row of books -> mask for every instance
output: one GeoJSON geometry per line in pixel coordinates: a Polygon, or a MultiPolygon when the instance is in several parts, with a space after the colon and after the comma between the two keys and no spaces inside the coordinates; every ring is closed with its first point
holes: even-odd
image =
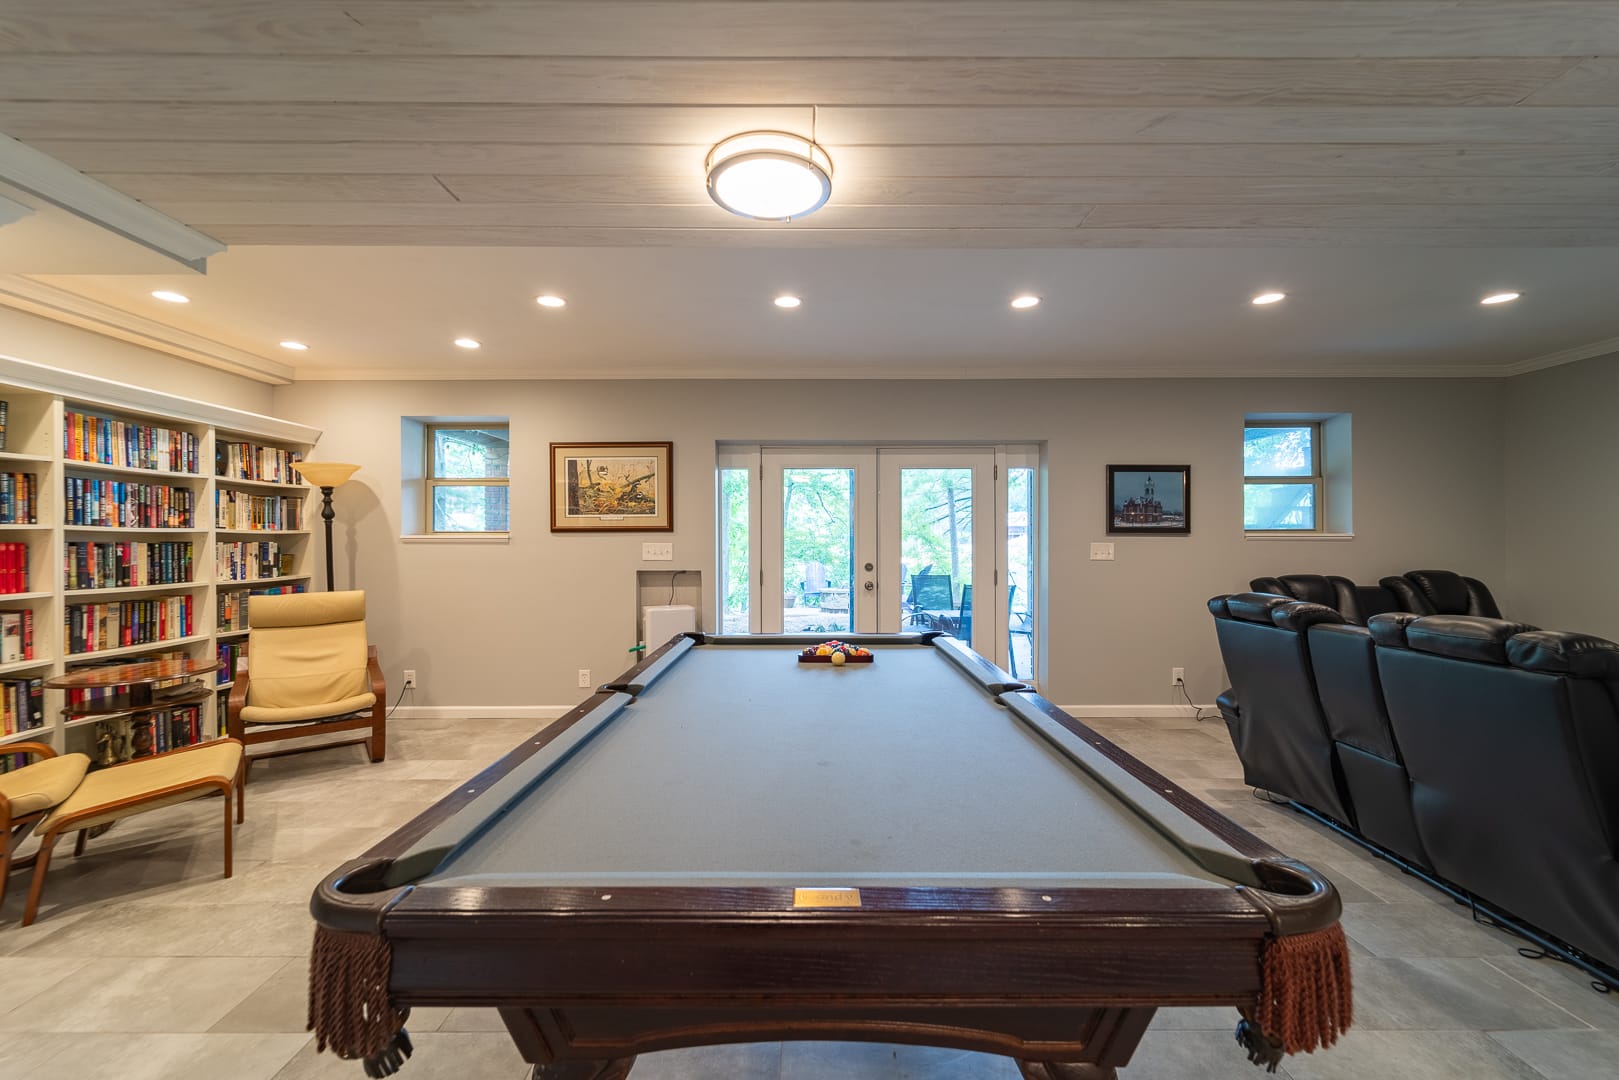
{"type": "Polygon", "coordinates": [[[6,472],[0,474],[0,524],[34,524],[38,522],[37,479],[34,473],[6,472]]]}
{"type": "Polygon", "coordinates": [[[194,528],[196,493],[186,487],[75,477],[66,479],[65,522],[71,526],[107,526],[129,528],[194,528]]]}
{"type": "Polygon", "coordinates": [[[200,437],[190,432],[141,424],[98,415],[69,411],[65,415],[64,456],[70,460],[157,471],[195,474],[199,472],[200,437]]]}
{"type": "Polygon", "coordinates": [[[201,707],[195,704],[140,712],[130,716],[121,716],[99,721],[95,724],[96,760],[100,765],[111,765],[195,744],[204,738],[201,707]]]}
{"type": "Polygon", "coordinates": [[[64,572],[65,587],[69,589],[130,588],[164,584],[183,584],[193,581],[193,544],[189,541],[129,542],[69,541],[66,546],[64,572]]]}
{"type": "Polygon", "coordinates": [[[34,659],[34,613],[31,609],[0,612],[0,663],[12,663],[34,659]]]}
{"type": "MultiPolygon", "coordinates": [[[[306,584],[299,582],[273,587],[221,590],[216,595],[216,632],[228,632],[248,629],[248,601],[251,596],[292,594],[306,592],[306,584]]],[[[226,670],[235,670],[228,664],[226,670]]]]}
{"type": "Polygon", "coordinates": [[[41,727],[44,721],[43,700],[43,678],[0,680],[0,734],[8,735],[41,727]]]}
{"type": "Polygon", "coordinates": [[[282,545],[275,541],[216,542],[216,581],[247,581],[281,576],[282,545]]]}
{"type": "Polygon", "coordinates": [[[216,442],[215,475],[221,478],[292,484],[299,484],[299,477],[291,468],[292,464],[303,460],[300,452],[243,442],[222,442],[216,442]]]}
{"type": "Polygon", "coordinates": [[[0,542],[0,595],[30,592],[29,551],[28,544],[23,542],[0,542]]]}
{"type": "Polygon", "coordinates": [[[303,528],[303,498],[276,495],[262,496],[234,490],[222,490],[217,492],[215,524],[218,528],[240,530],[295,530],[303,528]]]}
{"type": "Polygon", "coordinates": [[[65,652],[71,656],[110,649],[166,641],[189,636],[194,633],[193,596],[187,595],[115,602],[68,605],[66,610],[64,632],[65,652]]]}
{"type": "MultiPolygon", "coordinates": [[[[247,654],[247,643],[243,641],[220,642],[217,646],[217,657],[222,666],[216,673],[216,684],[224,684],[233,682],[240,663],[244,662],[247,654]]],[[[225,703],[221,701],[219,715],[224,716],[225,703]]]]}

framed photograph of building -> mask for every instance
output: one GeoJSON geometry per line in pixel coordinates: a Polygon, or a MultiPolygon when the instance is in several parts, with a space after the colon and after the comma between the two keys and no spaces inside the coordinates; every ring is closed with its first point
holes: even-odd
{"type": "Polygon", "coordinates": [[[1107,470],[1107,533],[1115,535],[1190,535],[1190,516],[1189,465],[1108,465],[1107,470]]]}
{"type": "Polygon", "coordinates": [[[552,500],[551,531],[673,531],[672,500],[672,442],[651,443],[550,443],[552,500]]]}

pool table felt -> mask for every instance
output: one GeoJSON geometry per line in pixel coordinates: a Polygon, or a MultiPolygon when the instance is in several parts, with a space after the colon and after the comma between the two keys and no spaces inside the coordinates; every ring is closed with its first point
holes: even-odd
{"type": "Polygon", "coordinates": [[[470,805],[427,835],[393,866],[387,884],[578,886],[582,885],[1082,887],[1220,887],[1253,883],[1247,859],[1036,708],[1028,694],[991,695],[942,648],[924,644],[881,647],[874,664],[856,669],[797,664],[795,646],[707,644],[678,648],[646,671],[639,698],[615,694],[470,805]]]}

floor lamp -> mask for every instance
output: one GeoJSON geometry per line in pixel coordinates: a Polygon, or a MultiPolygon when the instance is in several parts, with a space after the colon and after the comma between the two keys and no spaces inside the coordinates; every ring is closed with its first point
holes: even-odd
{"type": "Polygon", "coordinates": [[[319,461],[293,462],[293,468],[307,481],[320,488],[322,495],[322,505],[321,516],[324,522],[326,550],[326,585],[328,592],[334,591],[333,523],[335,516],[332,504],[332,493],[334,488],[343,484],[361,467],[355,464],[319,461]]]}

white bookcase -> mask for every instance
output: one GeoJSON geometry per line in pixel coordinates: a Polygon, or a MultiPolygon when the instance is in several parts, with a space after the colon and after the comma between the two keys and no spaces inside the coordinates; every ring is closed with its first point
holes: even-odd
{"type": "MultiPolygon", "coordinates": [[[[246,639],[246,630],[222,630],[215,624],[222,596],[242,596],[256,588],[311,585],[309,486],[277,463],[308,452],[321,433],[306,426],[75,373],[0,355],[0,399],[7,403],[6,442],[0,453],[0,473],[34,474],[37,505],[33,522],[0,523],[0,543],[27,543],[28,590],[0,595],[0,613],[29,611],[33,622],[33,658],[0,664],[0,679],[43,679],[96,661],[181,651],[198,658],[215,657],[220,643],[246,639]],[[109,587],[68,588],[68,545],[78,542],[191,543],[189,581],[109,587]],[[160,641],[73,652],[66,626],[69,609],[82,604],[172,600],[190,596],[191,632],[160,641]],[[193,462],[168,462],[170,469],[80,460],[69,454],[71,414],[185,434],[195,443],[193,462]],[[186,524],[131,523],[114,525],[69,522],[70,484],[105,481],[127,495],[131,485],[153,485],[190,493],[193,518],[186,524]],[[253,566],[253,577],[233,579],[216,573],[217,544],[257,544],[276,543],[276,564],[253,566]],[[221,467],[231,462],[227,444],[249,444],[258,462],[270,467],[238,475],[216,475],[216,455],[221,467]],[[223,529],[215,522],[220,497],[259,501],[247,505],[257,511],[223,529]]],[[[63,691],[44,690],[42,726],[0,734],[0,755],[8,742],[35,741],[95,755],[94,723],[108,716],[67,716],[63,691]]],[[[203,737],[217,736],[224,721],[212,692],[201,704],[203,737]]],[[[231,671],[207,677],[221,689],[230,686],[231,671]]]]}

